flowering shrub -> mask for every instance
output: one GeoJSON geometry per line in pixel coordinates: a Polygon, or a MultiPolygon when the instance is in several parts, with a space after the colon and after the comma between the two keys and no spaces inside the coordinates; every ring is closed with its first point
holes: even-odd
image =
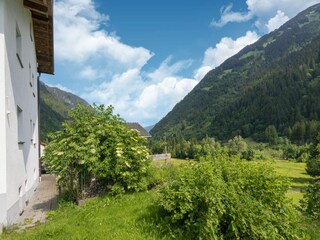
{"type": "Polygon", "coordinates": [[[43,159],[50,172],[56,172],[59,178],[58,184],[66,190],[75,202],[81,195],[81,191],[84,184],[93,178],[100,179],[108,183],[111,190],[116,193],[145,190],[147,186],[146,176],[150,166],[150,160],[148,154],[148,150],[145,145],[145,139],[139,136],[138,132],[128,128],[123,120],[118,115],[114,115],[112,106],[105,108],[104,105],[91,107],[80,105],[70,113],[69,121],[63,123],[63,130],[55,133],[51,135],[52,139],[48,146],[46,147],[43,159]]]}

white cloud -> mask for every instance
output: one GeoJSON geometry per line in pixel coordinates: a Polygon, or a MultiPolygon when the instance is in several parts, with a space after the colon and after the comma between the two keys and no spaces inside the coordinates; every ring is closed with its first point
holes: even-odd
{"type": "Polygon", "coordinates": [[[192,63],[192,61],[190,60],[184,60],[176,62],[172,64],[171,65],[172,57],[173,56],[170,56],[164,60],[157,69],[151,72],[147,73],[147,76],[150,80],[155,81],[159,81],[159,79],[163,79],[170,76],[175,75],[181,71],[183,69],[190,67],[190,66],[192,63]]]}
{"type": "Polygon", "coordinates": [[[94,80],[98,78],[99,77],[99,73],[94,69],[90,66],[87,66],[85,67],[81,70],[79,74],[81,78],[83,78],[89,80],[94,80]]]}
{"type": "Polygon", "coordinates": [[[246,3],[250,12],[259,18],[260,17],[265,17],[269,19],[270,18],[274,16],[278,10],[284,12],[287,16],[292,17],[308,7],[320,2],[319,0],[305,0],[301,1],[283,0],[247,0],[246,3]]]}
{"type": "MultiPolygon", "coordinates": [[[[221,27],[231,22],[243,22],[255,18],[256,22],[255,24],[261,32],[266,32],[270,30],[267,25],[269,21],[277,15],[278,11],[283,13],[282,21],[284,21],[285,17],[292,18],[301,11],[315,4],[320,2],[320,0],[306,0],[302,1],[284,0],[246,0],[247,8],[247,12],[240,12],[232,11],[232,5],[229,5],[222,10],[220,19],[217,21],[213,20],[211,24],[212,26],[221,27]]],[[[274,21],[278,20],[278,24],[281,16],[280,15],[274,21]]]]}
{"type": "Polygon", "coordinates": [[[179,76],[179,72],[189,64],[189,61],[179,61],[171,64],[171,56],[161,63],[158,68],[151,72],[143,73],[138,68],[130,69],[126,72],[122,74],[115,75],[110,82],[106,81],[99,85],[89,90],[81,96],[90,102],[103,103],[107,105],[113,105],[116,112],[125,117],[127,121],[141,121],[141,123],[145,125],[154,123],[160,120],[166,113],[172,109],[175,104],[179,101],[188,93],[189,93],[198,82],[193,79],[189,79],[179,76]]]}
{"type": "Polygon", "coordinates": [[[221,16],[221,18],[217,21],[213,19],[211,23],[209,24],[212,26],[218,27],[222,27],[228,23],[231,22],[245,22],[251,19],[254,16],[250,13],[252,12],[244,12],[246,13],[238,12],[233,12],[232,10],[233,4],[230,4],[226,6],[221,8],[220,12],[221,16]]]}
{"type": "Polygon", "coordinates": [[[210,66],[201,66],[200,68],[195,71],[194,78],[198,81],[202,80],[205,75],[211,70],[214,68],[210,66]]]}
{"type": "Polygon", "coordinates": [[[222,38],[219,43],[218,42],[214,48],[210,47],[205,52],[203,61],[201,66],[195,73],[195,79],[199,79],[203,78],[208,71],[220,65],[227,59],[237,53],[246,46],[251,44],[260,39],[256,32],[248,31],[245,36],[240,37],[234,40],[232,38],[226,37],[222,38]]]}
{"type": "Polygon", "coordinates": [[[285,15],[283,11],[278,10],[276,15],[272,18],[270,19],[266,25],[267,29],[268,27],[268,32],[270,32],[278,28],[282,25],[289,20],[289,17],[285,15]]]}
{"type": "Polygon", "coordinates": [[[91,64],[91,70],[95,71],[99,71],[103,68],[109,67],[110,69],[114,69],[114,74],[118,71],[125,71],[130,68],[142,68],[153,55],[153,53],[142,47],[132,47],[121,42],[119,38],[113,33],[110,34],[102,28],[110,18],[96,11],[94,4],[92,0],[57,0],[55,3],[55,54],[59,60],[72,62],[74,64],[87,66],[88,61],[99,62],[97,65],[91,64]]]}
{"type": "Polygon", "coordinates": [[[139,110],[140,114],[142,114],[146,118],[153,118],[153,113],[158,112],[162,116],[166,114],[170,110],[174,107],[174,105],[178,102],[192,90],[196,86],[198,82],[194,79],[183,78],[175,77],[166,77],[160,82],[145,87],[137,100],[134,105],[135,109],[139,110]]]}
{"type": "MultiPolygon", "coordinates": [[[[108,105],[112,104],[117,110],[121,112],[127,110],[125,102],[132,101],[136,96],[137,93],[143,85],[143,81],[141,77],[139,69],[135,68],[136,69],[131,69],[121,74],[117,74],[113,77],[111,81],[105,81],[98,86],[94,86],[82,96],[87,99],[91,102],[102,103],[108,105]]],[[[129,107],[130,102],[126,103],[129,107]]]]}
{"type": "Polygon", "coordinates": [[[50,84],[46,83],[46,85],[48,85],[50,87],[59,88],[59,89],[64,91],[67,92],[74,94],[74,92],[70,89],[60,84],[50,84]]]}

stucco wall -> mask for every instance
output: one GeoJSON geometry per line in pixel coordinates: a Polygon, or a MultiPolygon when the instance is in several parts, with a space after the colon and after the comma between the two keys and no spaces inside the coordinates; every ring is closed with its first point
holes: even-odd
{"type": "MultiPolygon", "coordinates": [[[[31,196],[35,187],[38,183],[39,177],[38,140],[38,135],[37,88],[37,78],[36,65],[35,46],[32,33],[32,23],[31,14],[29,10],[23,7],[23,1],[19,0],[3,0],[2,5],[4,28],[4,65],[5,93],[1,92],[1,98],[5,100],[5,109],[1,114],[5,113],[6,159],[6,200],[7,222],[9,224],[13,223],[31,196]],[[20,54],[21,64],[17,56],[17,38],[16,31],[18,27],[21,37],[21,49],[20,54]],[[23,111],[18,113],[18,107],[23,111]],[[22,123],[18,128],[18,122],[22,123]],[[19,141],[24,143],[18,143],[19,141]]],[[[0,111],[4,108],[0,106],[0,111]]]]}
{"type": "Polygon", "coordinates": [[[6,217],[6,208],[5,210],[6,202],[6,149],[5,134],[6,130],[5,119],[6,116],[5,111],[5,86],[4,75],[5,77],[4,70],[4,57],[5,59],[4,52],[5,49],[4,44],[4,36],[3,32],[4,30],[3,5],[4,7],[3,1],[0,1],[0,225],[5,221],[6,217]]]}

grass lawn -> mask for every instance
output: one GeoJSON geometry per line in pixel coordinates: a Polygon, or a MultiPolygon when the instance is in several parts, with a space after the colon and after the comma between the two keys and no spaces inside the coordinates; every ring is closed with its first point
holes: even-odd
{"type": "Polygon", "coordinates": [[[157,231],[153,228],[148,220],[148,208],[151,206],[154,195],[153,191],[152,192],[138,193],[130,195],[124,195],[120,197],[102,197],[90,200],[83,206],[66,205],[62,205],[59,210],[51,212],[50,220],[45,224],[20,232],[22,233],[9,232],[5,233],[0,239],[21,239],[25,240],[46,239],[110,239],[114,240],[121,239],[125,240],[132,239],[161,239],[157,235],[157,231]]]}
{"type": "Polygon", "coordinates": [[[307,174],[305,169],[306,165],[305,163],[298,163],[290,161],[284,160],[275,160],[274,163],[275,170],[281,175],[290,178],[292,182],[291,183],[291,188],[287,194],[288,197],[292,199],[292,200],[295,205],[299,205],[299,200],[303,198],[303,193],[310,182],[313,178],[307,174]]]}

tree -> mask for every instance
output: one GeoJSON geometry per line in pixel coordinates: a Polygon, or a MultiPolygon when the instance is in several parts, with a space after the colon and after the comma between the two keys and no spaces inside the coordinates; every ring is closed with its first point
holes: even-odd
{"type": "Polygon", "coordinates": [[[307,165],[306,170],[308,174],[314,177],[318,177],[319,178],[309,185],[303,199],[302,204],[303,207],[305,211],[313,217],[317,219],[320,219],[320,179],[319,181],[320,173],[320,131],[315,138],[312,145],[311,150],[311,156],[307,161],[307,165]]]}
{"type": "Polygon", "coordinates": [[[147,184],[146,179],[147,174],[150,164],[150,160],[148,156],[148,151],[145,145],[145,139],[139,136],[137,132],[130,129],[125,125],[125,121],[118,116],[113,114],[113,109],[111,106],[106,109],[103,105],[99,106],[94,105],[93,108],[88,106],[79,105],[71,113],[67,122],[63,123],[63,130],[51,135],[52,140],[46,148],[43,160],[48,167],[49,172],[56,172],[58,175],[58,184],[69,193],[70,197],[73,201],[77,201],[81,196],[81,191],[86,180],[91,180],[93,177],[108,182],[113,192],[137,191],[145,189],[147,184]]]}
{"type": "Polygon", "coordinates": [[[295,123],[292,129],[292,140],[298,143],[303,144],[305,139],[306,129],[305,123],[304,121],[300,121],[295,123]]]}
{"type": "Polygon", "coordinates": [[[320,175],[320,131],[317,136],[314,139],[311,149],[311,155],[307,162],[306,170],[308,174],[314,177],[319,177],[320,175]]]}
{"type": "Polygon", "coordinates": [[[303,209],[314,218],[320,220],[320,180],[318,180],[308,186],[305,193],[303,197],[302,204],[303,209]]]}
{"type": "Polygon", "coordinates": [[[277,131],[274,125],[269,125],[265,130],[265,135],[267,139],[270,144],[276,144],[278,140],[278,136],[277,131]]]}
{"type": "Polygon", "coordinates": [[[235,136],[234,138],[229,140],[228,143],[229,154],[232,155],[240,154],[245,151],[247,150],[247,144],[241,136],[235,136]]]}

